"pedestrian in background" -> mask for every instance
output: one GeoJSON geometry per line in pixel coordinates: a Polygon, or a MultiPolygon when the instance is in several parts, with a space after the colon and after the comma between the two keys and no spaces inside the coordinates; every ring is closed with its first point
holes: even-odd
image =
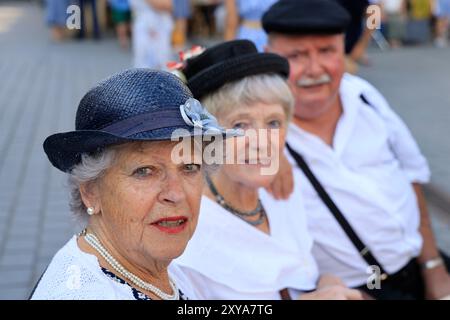
{"type": "Polygon", "coordinates": [[[116,32],[120,46],[125,49],[128,49],[130,40],[129,38],[130,32],[131,11],[130,6],[128,0],[108,0],[110,5],[111,10],[111,14],[112,20],[115,25],[116,32]]]}
{"type": "Polygon", "coordinates": [[[54,41],[59,41],[63,40],[64,36],[64,29],[66,25],[66,21],[68,16],[67,13],[67,8],[70,4],[70,0],[46,0],[46,21],[50,28],[51,32],[51,36],[54,41]]]}
{"type": "Polygon", "coordinates": [[[261,18],[264,12],[273,4],[278,0],[224,0],[226,12],[224,40],[243,39],[247,39],[254,42],[259,52],[262,52],[267,42],[267,36],[261,25],[261,18]]]}
{"type": "Polygon", "coordinates": [[[407,32],[407,40],[412,44],[416,44],[425,43],[429,41],[431,37],[431,22],[432,16],[433,0],[407,0],[408,17],[407,32]]]}
{"type": "Polygon", "coordinates": [[[450,0],[435,0],[435,4],[434,13],[437,19],[436,24],[435,32],[436,36],[434,41],[436,47],[448,47],[448,34],[450,14],[450,0]]]}
{"type": "Polygon", "coordinates": [[[173,20],[172,15],[173,5],[172,0],[129,0],[133,14],[133,25],[132,29],[133,39],[134,67],[145,67],[157,69],[165,69],[166,62],[170,60],[172,55],[171,38],[173,27],[173,20]]]}
{"type": "Polygon", "coordinates": [[[192,13],[190,0],[173,0],[174,2],[173,10],[173,14],[175,21],[174,29],[172,35],[172,43],[175,50],[178,51],[183,50],[186,43],[187,31],[187,22],[188,18],[190,18],[192,13]]]}
{"type": "Polygon", "coordinates": [[[100,39],[100,29],[98,20],[97,9],[97,4],[96,0],[78,0],[78,4],[80,8],[81,14],[81,28],[79,32],[78,37],[79,39],[83,39],[85,37],[86,23],[85,18],[84,20],[85,12],[85,6],[89,4],[91,9],[92,19],[93,35],[94,39],[100,39]]]}
{"type": "Polygon", "coordinates": [[[405,0],[382,0],[381,4],[386,15],[387,38],[392,48],[400,47],[402,43],[403,38],[405,37],[407,13],[405,0]]]}

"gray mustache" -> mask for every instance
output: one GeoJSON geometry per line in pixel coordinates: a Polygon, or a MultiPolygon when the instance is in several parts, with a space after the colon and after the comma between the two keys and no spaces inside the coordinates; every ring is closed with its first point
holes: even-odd
{"type": "Polygon", "coordinates": [[[317,78],[312,78],[304,77],[298,80],[296,84],[297,86],[302,87],[306,87],[325,84],[331,82],[331,77],[327,74],[323,74],[323,75],[317,78]]]}

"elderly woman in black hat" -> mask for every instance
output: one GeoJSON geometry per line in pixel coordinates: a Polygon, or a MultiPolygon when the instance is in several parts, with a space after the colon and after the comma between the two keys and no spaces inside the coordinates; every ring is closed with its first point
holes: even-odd
{"type": "Polygon", "coordinates": [[[173,161],[173,148],[179,142],[173,141],[175,131],[186,133],[181,137],[190,139],[190,135],[211,136],[222,136],[224,132],[192,96],[187,87],[176,77],[170,73],[143,69],[132,69],[115,75],[105,80],[89,91],[80,102],[76,117],[76,131],[51,135],[44,143],[44,148],[52,165],[68,174],[71,188],[71,210],[86,221],[86,228],[78,235],[73,237],[54,257],[34,291],[32,299],[157,299],[174,300],[183,298],[183,292],[189,291],[188,287],[179,288],[169,275],[167,268],[171,261],[183,252],[196,227],[200,203],[204,168],[201,157],[196,157],[197,153],[202,152],[202,145],[193,148],[192,157],[184,157],[184,162],[173,161]]]}
{"type": "Polygon", "coordinates": [[[195,98],[200,99],[205,107],[216,116],[220,124],[226,128],[243,129],[246,136],[227,140],[227,150],[234,150],[234,158],[227,152],[226,163],[212,174],[206,176],[207,183],[202,200],[200,217],[197,229],[184,254],[174,261],[178,269],[174,274],[189,278],[195,287],[195,297],[209,299],[309,299],[360,299],[360,292],[345,288],[337,278],[326,276],[320,280],[316,264],[311,254],[312,240],[307,231],[307,223],[302,207],[301,195],[297,186],[292,197],[287,200],[276,200],[263,189],[271,185],[279,166],[278,157],[283,151],[287,126],[292,113],[293,99],[286,81],[289,71],[287,60],[273,53],[258,53],[254,44],[247,40],[235,40],[212,47],[197,56],[187,60],[182,71],[195,98]],[[313,293],[305,293],[316,289],[313,293]]]}

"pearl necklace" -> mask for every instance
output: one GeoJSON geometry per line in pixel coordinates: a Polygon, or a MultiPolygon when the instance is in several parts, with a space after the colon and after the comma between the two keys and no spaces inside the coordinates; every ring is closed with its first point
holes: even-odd
{"type": "Polygon", "coordinates": [[[114,270],[131,281],[135,285],[145,290],[150,291],[163,300],[179,300],[179,291],[174,282],[169,278],[170,285],[174,293],[173,295],[169,295],[158,288],[140,278],[127,270],[106,250],[95,235],[91,233],[87,233],[85,230],[80,234],[84,235],[86,242],[90,244],[112,267],[114,270]]]}

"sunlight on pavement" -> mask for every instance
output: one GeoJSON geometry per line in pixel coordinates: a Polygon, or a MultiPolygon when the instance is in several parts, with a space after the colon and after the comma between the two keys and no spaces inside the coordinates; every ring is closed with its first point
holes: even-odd
{"type": "Polygon", "coordinates": [[[3,33],[8,32],[15,23],[23,14],[23,9],[14,7],[0,7],[0,33],[3,33]]]}

